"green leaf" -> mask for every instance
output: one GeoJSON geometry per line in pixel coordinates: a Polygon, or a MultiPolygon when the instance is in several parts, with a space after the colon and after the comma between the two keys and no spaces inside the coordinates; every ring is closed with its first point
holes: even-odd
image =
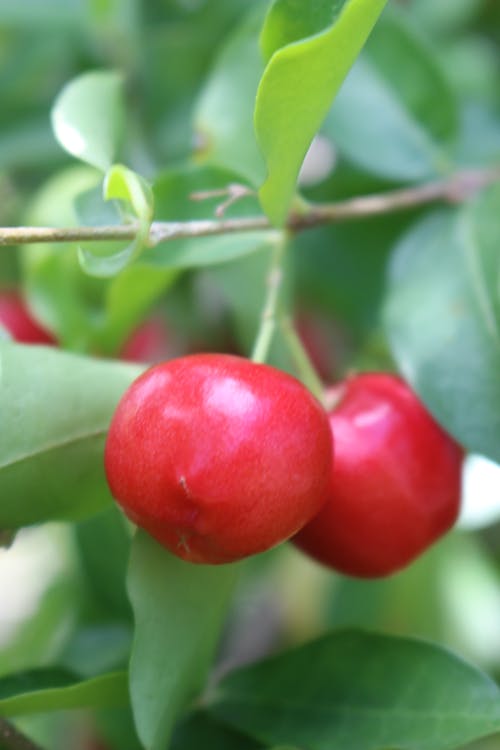
{"type": "Polygon", "coordinates": [[[169,750],[194,750],[194,748],[203,748],[203,750],[258,750],[264,746],[250,738],[237,732],[233,729],[216,721],[204,711],[196,711],[185,718],[175,729],[169,750]]]}
{"type": "MultiPolygon", "coordinates": [[[[115,276],[133,260],[137,243],[133,242],[124,245],[123,241],[88,242],[77,248],[77,256],[80,267],[85,274],[99,278],[105,278],[115,276]]],[[[99,185],[76,196],[74,200],[74,208],[80,223],[86,226],[94,227],[102,225],[117,226],[122,223],[122,216],[119,209],[118,201],[108,202],[103,198],[103,186],[99,185]]]]}
{"type": "Polygon", "coordinates": [[[106,292],[105,302],[106,325],[100,340],[111,351],[116,351],[118,345],[123,343],[129,333],[146,314],[156,299],[173,285],[179,274],[177,270],[148,265],[140,261],[124,269],[121,273],[111,280],[106,292]]]}
{"type": "Polygon", "coordinates": [[[148,245],[150,228],[153,216],[154,204],[153,195],[150,185],[138,174],[122,165],[115,164],[107,171],[104,182],[103,193],[105,201],[115,200],[119,202],[126,218],[138,219],[138,226],[136,238],[125,247],[120,243],[109,243],[104,242],[88,243],[84,246],[79,248],[79,259],[83,270],[92,275],[105,278],[116,275],[135,260],[148,245]]]}
{"type": "Polygon", "coordinates": [[[130,608],[125,587],[125,576],[130,552],[131,536],[126,520],[117,507],[112,507],[93,517],[77,524],[75,530],[79,556],[88,585],[108,616],[128,620],[130,616],[130,608]]]}
{"type": "MultiPolygon", "coordinates": [[[[128,664],[133,634],[131,626],[125,623],[107,622],[84,626],[77,629],[59,657],[58,662],[78,674],[81,679],[94,677],[106,672],[125,669],[128,664]]],[[[110,613],[102,613],[109,617],[110,613]]]]}
{"type": "Polygon", "coordinates": [[[471,103],[462,112],[462,125],[459,139],[455,145],[455,159],[458,164],[474,167],[482,166],[490,167],[492,163],[500,162],[500,121],[493,111],[479,104],[471,103]]]}
{"type": "Polygon", "coordinates": [[[393,353],[403,373],[436,417],[451,434],[469,449],[498,461],[500,457],[500,395],[498,384],[500,364],[500,260],[498,252],[500,187],[494,186],[468,208],[434,214],[419,222],[402,240],[396,249],[390,276],[385,321],[393,353]]]}
{"type": "Polygon", "coordinates": [[[69,153],[87,163],[104,171],[110,167],[115,157],[119,143],[125,115],[122,91],[123,82],[121,76],[116,73],[107,71],[95,71],[80,75],[67,84],[59,95],[52,110],[52,124],[55,135],[62,147],[69,153]]]}
{"type": "Polygon", "coordinates": [[[223,623],[230,596],[235,585],[239,569],[238,565],[204,566],[187,563],[173,556],[160,546],[145,532],[139,531],[133,543],[128,585],[136,623],[136,632],[130,666],[130,688],[135,719],[139,737],[148,750],[164,750],[178,715],[203,686],[223,623]]]}
{"type": "MultiPolygon", "coordinates": [[[[312,140],[327,113],[332,101],[385,5],[386,0],[351,0],[343,4],[340,13],[327,28],[311,37],[298,40],[294,34],[288,44],[274,52],[265,70],[258,89],[255,112],[255,125],[258,142],[266,160],[268,176],[260,191],[262,206],[273,222],[279,225],[284,223],[291,203],[300,166],[312,140]]],[[[312,3],[298,3],[294,0],[275,0],[263,31],[265,50],[268,54],[272,48],[269,43],[268,26],[278,12],[282,17],[295,19],[294,28],[311,30],[310,23],[299,24],[296,17],[310,19],[312,3]]],[[[330,9],[332,16],[339,4],[331,0],[330,9]]],[[[317,0],[313,7],[324,7],[326,0],[317,0]]]]}
{"type": "Polygon", "coordinates": [[[97,242],[92,244],[88,243],[78,248],[78,258],[83,271],[88,274],[100,278],[107,278],[116,276],[124,269],[132,263],[141,251],[144,245],[143,235],[139,241],[139,234],[136,239],[125,247],[117,251],[115,242],[105,243],[97,242]]]}
{"type": "Polygon", "coordinates": [[[458,116],[457,103],[432,50],[403,13],[392,9],[385,13],[367,43],[365,51],[348,76],[324,124],[323,132],[332,138],[341,153],[363,168],[386,178],[412,180],[428,178],[449,170],[451,142],[458,129],[458,116]]]}
{"type": "Polygon", "coordinates": [[[19,715],[80,708],[108,708],[126,705],[128,700],[127,683],[127,672],[109,673],[89,680],[81,681],[69,672],[55,669],[39,669],[0,678],[0,714],[8,717],[19,715]]]}
{"type": "Polygon", "coordinates": [[[154,209],[154,201],[151,187],[147,181],[139,175],[130,169],[120,164],[115,164],[107,172],[105,178],[103,191],[105,200],[110,200],[114,199],[122,201],[126,206],[130,206],[134,215],[143,221],[147,222],[151,221],[154,209]]]}
{"type": "Polygon", "coordinates": [[[0,343],[0,417],[2,428],[0,435],[0,528],[13,528],[50,519],[73,519],[92,515],[111,501],[104,475],[102,456],[109,422],[121,394],[140,372],[140,367],[83,358],[61,352],[53,348],[0,343]]]}
{"type": "MultiPolygon", "coordinates": [[[[70,243],[55,244],[28,245],[23,248],[22,255],[23,280],[29,301],[38,317],[48,328],[56,333],[58,339],[64,346],[77,349],[82,348],[92,339],[95,327],[95,299],[99,298],[101,282],[89,278],[80,270],[75,247],[70,243]]],[[[80,222],[74,204],[75,198],[82,193],[88,194],[101,181],[98,171],[85,166],[74,166],[57,174],[47,181],[37,193],[24,219],[27,225],[58,226],[73,226],[80,222]]]]}
{"type": "Polygon", "coordinates": [[[15,122],[10,129],[2,129],[0,133],[0,163],[3,169],[14,169],[25,168],[33,169],[39,167],[52,167],[60,162],[64,157],[55,139],[45,118],[33,118],[15,122]]]}
{"type": "MultiPolygon", "coordinates": [[[[153,185],[156,209],[156,219],[160,221],[176,221],[204,219],[213,219],[216,206],[224,201],[224,197],[216,197],[210,200],[194,201],[190,198],[192,193],[225,189],[232,183],[238,182],[238,176],[234,172],[207,166],[197,168],[189,167],[168,171],[159,176],[153,185]]],[[[225,262],[260,250],[274,233],[267,230],[224,234],[211,237],[192,237],[170,241],[149,250],[144,257],[145,261],[159,265],[165,268],[175,269],[201,267],[225,262]]],[[[250,197],[239,200],[234,208],[228,210],[226,214],[228,218],[235,214],[240,217],[251,216],[259,213],[257,199],[250,197]]]]}
{"type": "Polygon", "coordinates": [[[438,4],[433,0],[416,0],[411,7],[411,11],[422,26],[427,27],[436,34],[447,34],[455,32],[473,21],[483,5],[483,0],[441,0],[438,4]]]}
{"type": "Polygon", "coordinates": [[[292,743],[310,750],[330,750],[334,747],[356,750],[444,750],[458,747],[471,740],[491,734],[500,728],[500,691],[492,680],[448,651],[422,641],[396,638],[353,631],[341,631],[236,672],[222,682],[209,708],[216,717],[266,743],[292,743]]]}
{"type": "Polygon", "coordinates": [[[401,215],[368,218],[358,222],[352,222],[319,228],[311,232],[300,233],[294,240],[294,259],[298,285],[302,294],[310,304],[328,312],[337,322],[345,321],[353,333],[364,334],[371,333],[375,328],[384,291],[387,262],[390,250],[407,225],[407,218],[401,215]]]}
{"type": "Polygon", "coordinates": [[[54,26],[63,28],[80,24],[84,21],[83,7],[80,0],[48,0],[41,5],[38,0],[25,0],[21,3],[16,0],[3,0],[0,9],[0,24],[7,26],[33,27],[39,30],[53,30],[54,26]]]}
{"type": "Polygon", "coordinates": [[[199,156],[211,164],[233,170],[257,187],[265,177],[264,163],[256,142],[253,124],[253,113],[257,88],[263,69],[258,42],[259,31],[262,24],[264,2],[253,2],[251,12],[222,48],[197,104],[195,115],[195,128],[200,141],[199,156]]]}

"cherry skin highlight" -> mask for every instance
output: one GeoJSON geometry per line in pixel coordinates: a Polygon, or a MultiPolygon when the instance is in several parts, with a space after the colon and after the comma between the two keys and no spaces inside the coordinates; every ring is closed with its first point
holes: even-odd
{"type": "Polygon", "coordinates": [[[331,491],[328,501],[320,512],[294,539],[295,544],[318,561],[350,576],[366,578],[387,576],[403,568],[450,529],[457,517],[459,510],[463,451],[439,426],[407,385],[400,378],[386,374],[368,373],[349,378],[336,389],[337,404],[329,416],[335,447],[331,491]]]}
{"type": "Polygon", "coordinates": [[[0,323],[10,334],[14,340],[20,343],[31,344],[41,344],[54,345],[57,343],[53,336],[40,325],[32,316],[22,298],[17,291],[9,290],[0,293],[0,323]]]}
{"type": "Polygon", "coordinates": [[[306,388],[292,377],[274,368],[231,355],[199,354],[180,358],[154,366],[137,379],[125,393],[113,417],[105,449],[105,469],[112,494],[130,518],[176,555],[191,562],[212,564],[227,563],[266,550],[291,537],[318,512],[327,498],[331,472],[332,440],[327,414],[306,388]]]}

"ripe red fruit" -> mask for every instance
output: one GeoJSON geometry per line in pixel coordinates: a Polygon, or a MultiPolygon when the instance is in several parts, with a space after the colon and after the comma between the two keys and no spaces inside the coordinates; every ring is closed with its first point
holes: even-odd
{"type": "Polygon", "coordinates": [[[137,379],[124,395],[112,420],[105,451],[105,467],[111,491],[128,516],[179,557],[195,563],[227,563],[270,548],[292,536],[319,511],[327,496],[331,470],[332,440],[326,412],[301,383],[279,370],[231,355],[201,354],[176,359],[153,367],[137,379]]]}
{"type": "Polygon", "coordinates": [[[363,374],[347,379],[337,390],[338,403],[329,416],[335,444],[331,494],[327,503],[316,517],[295,537],[294,542],[303,550],[321,562],[347,575],[370,578],[388,575],[406,566],[449,529],[458,518],[463,450],[441,429],[407,385],[400,378],[385,374],[363,374]]]}
{"type": "Polygon", "coordinates": [[[21,297],[17,291],[12,290],[0,292],[0,323],[10,334],[15,341],[28,344],[47,344],[54,345],[57,343],[53,336],[40,325],[32,316],[21,297]]]}

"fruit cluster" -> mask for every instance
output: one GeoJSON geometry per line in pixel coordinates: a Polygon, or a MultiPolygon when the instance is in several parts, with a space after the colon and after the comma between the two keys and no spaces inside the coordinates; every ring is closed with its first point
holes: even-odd
{"type": "Polygon", "coordinates": [[[453,525],[459,509],[462,449],[443,431],[400,377],[384,374],[363,374],[348,378],[329,394],[335,403],[329,414],[301,383],[278,369],[230,355],[207,354],[184,357],[154,366],[137,379],[123,396],[112,421],[105,451],[106,472],[111,491],[128,516],[179,557],[195,563],[223,564],[263,551],[291,538],[297,546],[319,561],[345,574],[363,577],[387,576],[407,565],[453,525]]]}

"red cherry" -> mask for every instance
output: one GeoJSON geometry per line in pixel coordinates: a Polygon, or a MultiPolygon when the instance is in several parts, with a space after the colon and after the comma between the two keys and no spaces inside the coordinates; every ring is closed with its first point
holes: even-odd
{"type": "Polygon", "coordinates": [[[441,429],[407,385],[400,378],[385,374],[363,374],[347,379],[336,392],[339,401],[329,417],[335,444],[335,456],[332,475],[332,486],[329,500],[317,516],[295,537],[294,542],[315,559],[347,575],[370,578],[388,575],[406,566],[448,530],[456,520],[459,509],[463,453],[461,448],[441,429]]]}
{"type": "Polygon", "coordinates": [[[47,344],[54,345],[57,343],[53,336],[41,326],[32,316],[21,297],[17,291],[3,291],[0,295],[0,322],[10,334],[14,340],[20,343],[31,344],[47,344]]]}
{"type": "Polygon", "coordinates": [[[134,362],[154,363],[162,361],[169,355],[170,343],[170,336],[164,321],[160,318],[154,317],[145,321],[137,327],[126,341],[121,350],[119,357],[123,360],[134,362]]]}
{"type": "Polygon", "coordinates": [[[201,354],[179,358],[153,367],[137,379],[124,395],[113,417],[105,451],[106,473],[112,493],[129,517],[179,557],[192,562],[216,564],[230,562],[270,548],[292,536],[319,511],[327,496],[331,468],[332,440],[326,412],[302,384],[290,376],[272,367],[229,355],[201,354]]]}

